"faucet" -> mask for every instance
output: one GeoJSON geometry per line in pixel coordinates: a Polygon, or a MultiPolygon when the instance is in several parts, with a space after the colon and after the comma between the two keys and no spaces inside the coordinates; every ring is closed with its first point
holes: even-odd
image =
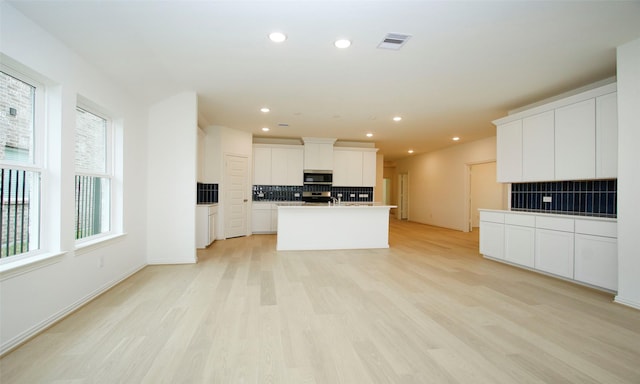
{"type": "Polygon", "coordinates": [[[333,205],[336,205],[337,202],[338,206],[340,204],[340,200],[335,198],[336,197],[331,197],[331,201],[330,199],[329,204],[330,206],[333,202],[333,205]]]}

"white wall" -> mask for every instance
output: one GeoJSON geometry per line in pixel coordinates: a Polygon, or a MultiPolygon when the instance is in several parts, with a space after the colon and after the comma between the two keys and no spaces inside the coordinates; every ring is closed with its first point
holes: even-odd
{"type": "Polygon", "coordinates": [[[193,92],[185,92],[156,103],[149,110],[148,145],[148,163],[147,180],[148,184],[147,211],[147,259],[149,264],[195,263],[197,261],[195,235],[196,186],[197,178],[197,95],[193,92]]]}
{"type": "Polygon", "coordinates": [[[640,206],[637,201],[640,194],[640,180],[638,173],[640,163],[637,151],[640,140],[640,38],[619,47],[617,51],[618,126],[618,271],[618,293],[615,301],[640,309],[640,238],[637,233],[640,228],[640,206]]]}
{"type": "Polygon", "coordinates": [[[0,277],[0,353],[4,353],[69,313],[145,265],[146,183],[142,175],[146,174],[146,133],[147,119],[146,108],[120,89],[114,87],[112,82],[50,35],[4,2],[0,2],[0,47],[4,63],[23,67],[18,69],[39,74],[49,87],[49,107],[47,147],[48,157],[47,167],[51,172],[44,202],[42,230],[50,252],[64,252],[63,256],[33,269],[19,270],[25,273],[3,273],[0,277]],[[124,152],[120,153],[122,161],[117,163],[115,185],[122,188],[123,196],[114,203],[121,206],[123,214],[115,217],[115,226],[127,233],[120,238],[103,243],[99,247],[89,248],[76,252],[74,234],[74,156],[75,110],[77,95],[81,95],[109,112],[118,127],[118,140],[124,143],[124,152]]]}
{"type": "Polygon", "coordinates": [[[468,229],[467,218],[468,203],[466,198],[468,183],[467,164],[491,161],[495,161],[496,151],[496,140],[494,136],[469,143],[457,144],[445,149],[426,154],[408,157],[397,162],[396,170],[397,174],[408,173],[409,183],[409,220],[418,222],[448,228],[464,231],[468,229]]]}
{"type": "Polygon", "coordinates": [[[478,209],[506,209],[506,185],[496,182],[496,162],[484,163],[471,165],[470,186],[470,197],[471,199],[470,216],[473,227],[479,227],[479,213],[478,209]]]}

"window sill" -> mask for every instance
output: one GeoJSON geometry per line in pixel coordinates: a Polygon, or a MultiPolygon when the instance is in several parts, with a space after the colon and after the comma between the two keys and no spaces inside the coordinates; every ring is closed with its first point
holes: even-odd
{"type": "Polygon", "coordinates": [[[96,249],[108,246],[111,243],[126,236],[126,233],[119,233],[103,236],[87,241],[76,243],[75,251],[75,255],[79,256],[83,254],[88,253],[96,249]]]}
{"type": "Polygon", "coordinates": [[[41,268],[60,262],[62,258],[67,252],[57,252],[53,253],[45,253],[26,258],[0,265],[0,281],[2,281],[13,278],[20,275],[28,273],[37,269],[41,268]]]}

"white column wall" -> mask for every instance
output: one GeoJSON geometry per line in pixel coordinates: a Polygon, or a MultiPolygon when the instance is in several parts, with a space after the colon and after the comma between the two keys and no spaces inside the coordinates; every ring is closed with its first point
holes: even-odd
{"type": "Polygon", "coordinates": [[[638,146],[640,142],[640,38],[617,48],[618,131],[618,263],[618,292],[615,301],[640,309],[640,205],[637,200],[640,195],[640,179],[638,172],[640,165],[638,153],[638,146]]]}
{"type": "Polygon", "coordinates": [[[48,182],[44,190],[42,226],[44,245],[47,251],[65,253],[50,264],[0,274],[0,354],[13,348],[146,265],[145,251],[146,181],[141,175],[146,175],[146,141],[147,109],[127,93],[115,87],[109,79],[48,33],[5,2],[0,2],[0,48],[3,62],[36,77],[48,86],[48,122],[46,143],[48,182]],[[81,95],[109,112],[117,126],[116,140],[124,144],[120,162],[115,167],[115,185],[122,187],[122,195],[114,200],[114,204],[123,209],[114,218],[116,227],[124,230],[125,236],[103,243],[98,247],[76,251],[73,226],[74,220],[74,185],[75,111],[77,95],[81,95]]]}
{"type": "Polygon", "coordinates": [[[169,264],[192,263],[197,262],[195,235],[196,188],[197,170],[197,96],[195,92],[184,92],[157,103],[149,109],[148,147],[148,167],[147,180],[148,184],[147,213],[147,259],[149,264],[169,264]]]}

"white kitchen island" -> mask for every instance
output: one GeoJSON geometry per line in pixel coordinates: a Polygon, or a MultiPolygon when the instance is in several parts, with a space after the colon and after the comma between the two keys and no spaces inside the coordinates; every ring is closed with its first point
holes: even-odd
{"type": "Polygon", "coordinates": [[[278,206],[277,240],[277,250],[323,250],[388,248],[389,226],[389,211],[392,206],[373,203],[365,204],[357,204],[344,203],[339,205],[288,205],[284,204],[278,206]]]}

